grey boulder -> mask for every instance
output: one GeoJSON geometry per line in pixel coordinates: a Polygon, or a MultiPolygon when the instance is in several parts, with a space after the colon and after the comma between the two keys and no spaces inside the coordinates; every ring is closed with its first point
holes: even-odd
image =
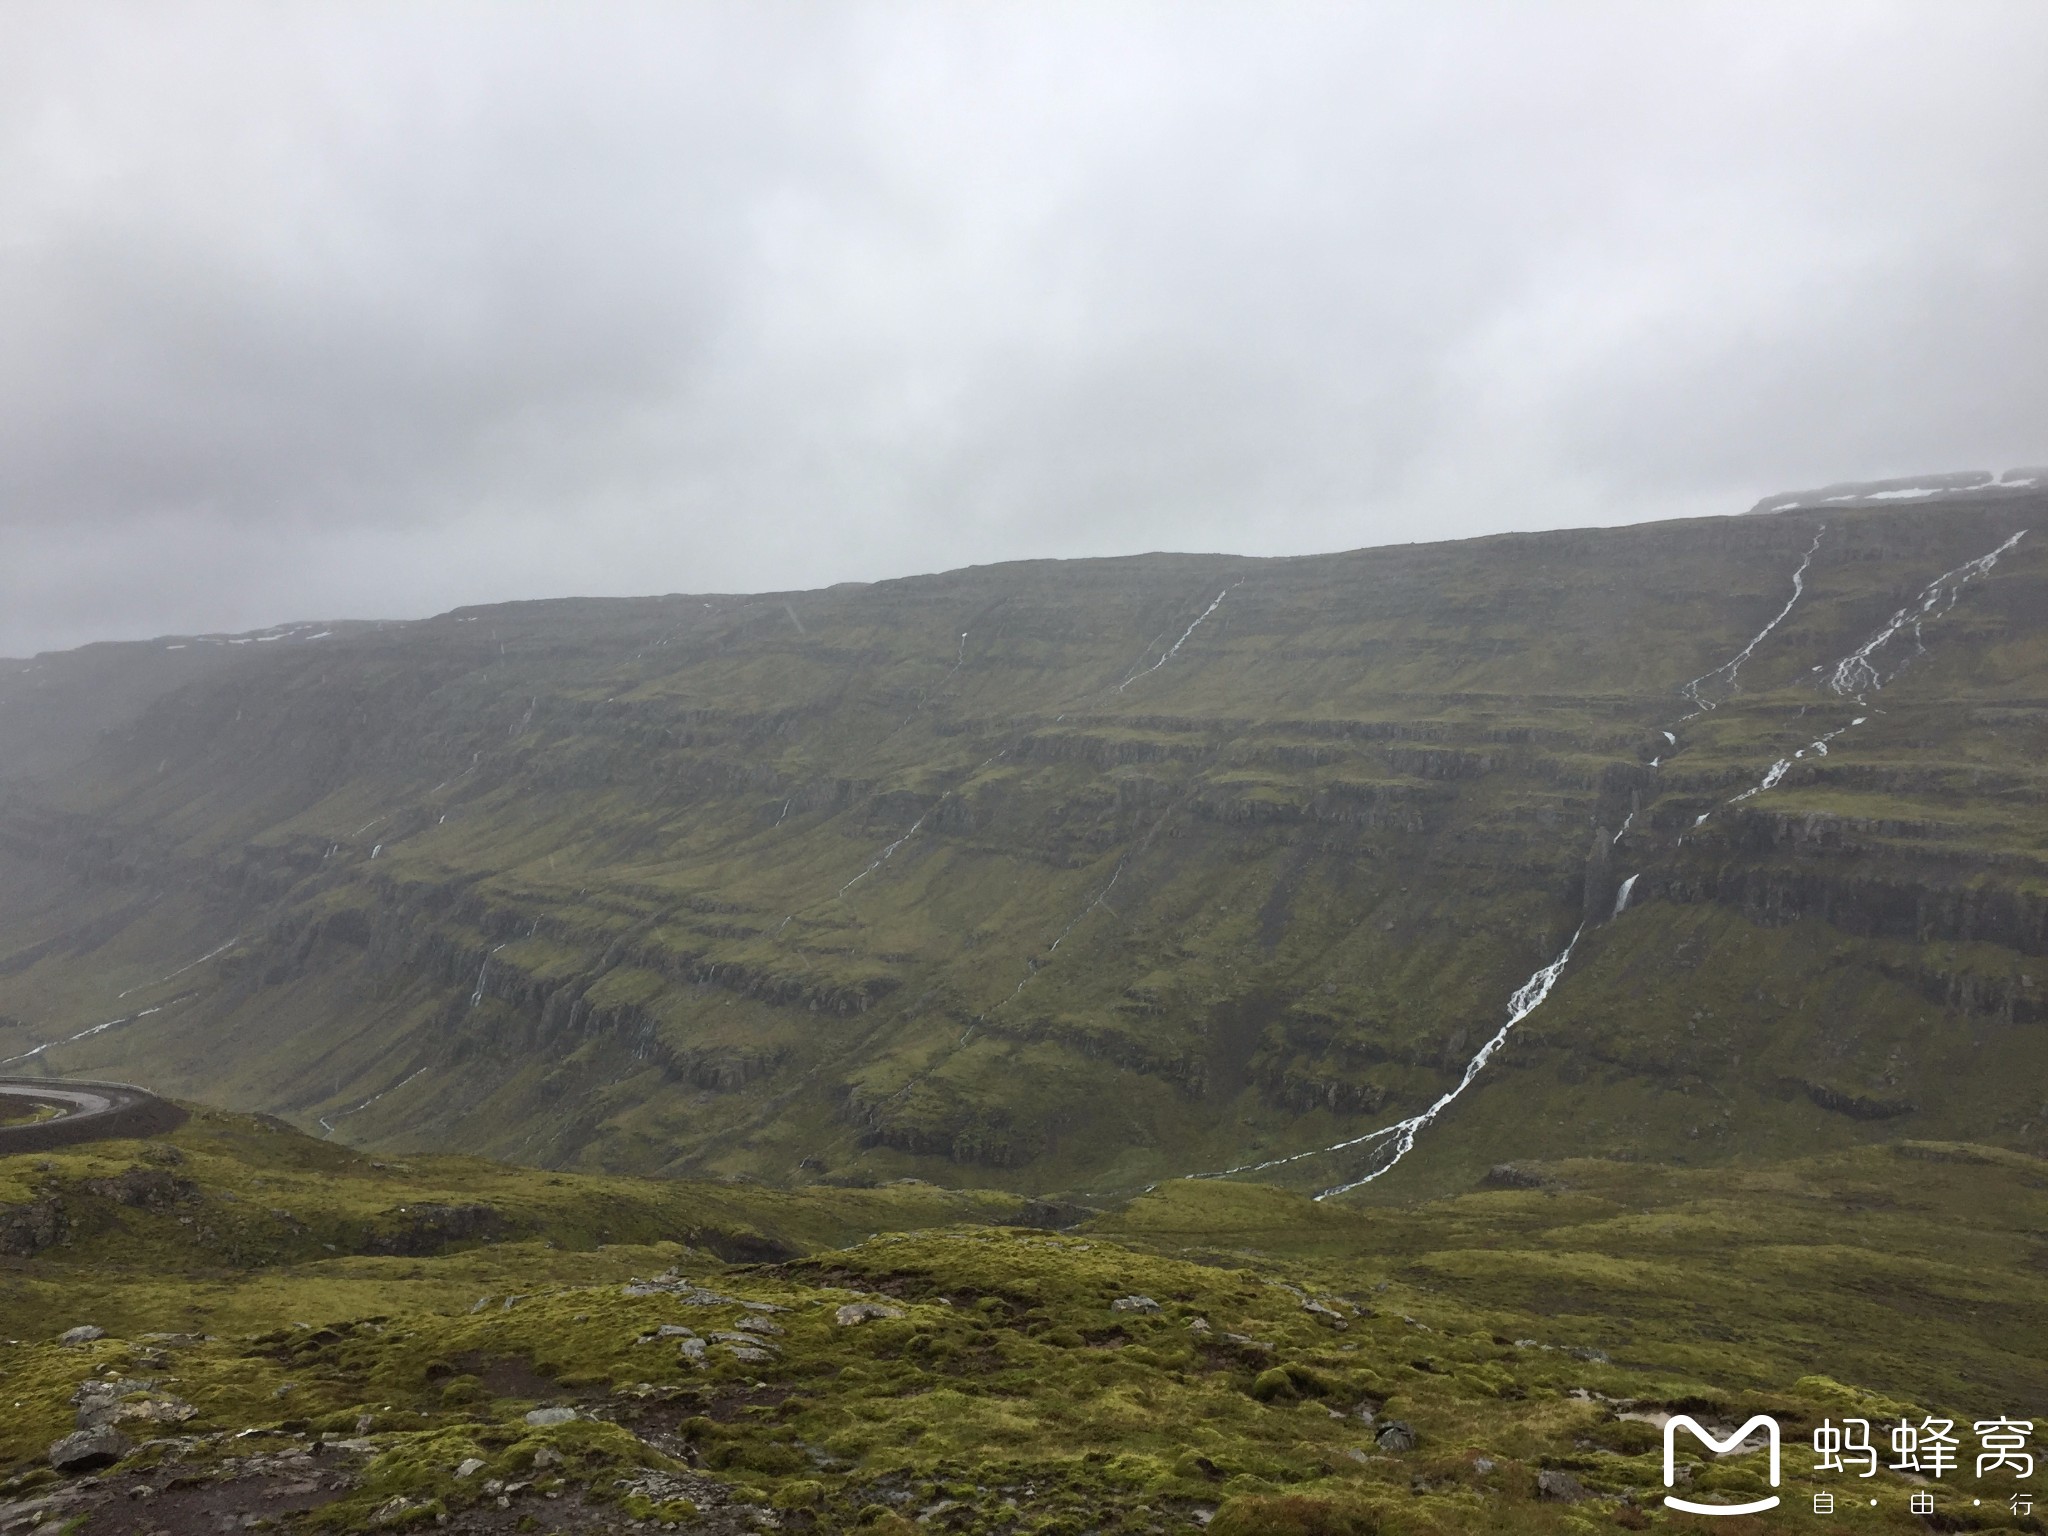
{"type": "Polygon", "coordinates": [[[1589,1496],[1583,1485],[1571,1474],[1564,1471],[1551,1469],[1539,1472],[1537,1479],[1537,1489],[1540,1499],[1576,1504],[1589,1496]]]}
{"type": "Polygon", "coordinates": [[[841,1305],[835,1311],[835,1321],[838,1326],[855,1326],[871,1320],[900,1318],[905,1314],[902,1308],[880,1303],[862,1301],[841,1305]]]}
{"type": "Polygon", "coordinates": [[[1376,1444],[1381,1450],[1391,1452],[1406,1452],[1414,1450],[1418,1443],[1418,1438],[1412,1426],[1404,1421],[1396,1420],[1388,1423],[1376,1436],[1376,1444]]]}
{"type": "Polygon", "coordinates": [[[103,1425],[71,1433],[53,1443],[48,1450],[48,1459],[52,1467],[61,1472],[71,1473],[88,1471],[115,1464],[132,1450],[132,1443],[110,1425],[103,1425]]]}

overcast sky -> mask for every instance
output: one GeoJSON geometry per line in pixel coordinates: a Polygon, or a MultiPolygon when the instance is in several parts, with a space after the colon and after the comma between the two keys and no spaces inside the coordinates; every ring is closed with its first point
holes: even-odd
{"type": "Polygon", "coordinates": [[[2048,5],[1830,4],[963,4],[187,5],[0,2],[0,653],[315,617],[417,617],[461,603],[543,595],[791,588],[1015,558],[1179,549],[1279,553],[1742,509],[1764,493],[1828,480],[2048,460],[2048,5]]]}

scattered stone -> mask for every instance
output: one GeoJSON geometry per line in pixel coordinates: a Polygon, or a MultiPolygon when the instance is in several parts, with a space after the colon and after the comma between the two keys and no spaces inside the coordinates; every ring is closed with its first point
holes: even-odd
{"type": "Polygon", "coordinates": [[[534,1455],[533,1466],[537,1469],[561,1465],[565,1459],[557,1450],[550,1446],[544,1446],[534,1455]]]}
{"type": "Polygon", "coordinates": [[[681,1340],[678,1347],[680,1358],[691,1365],[701,1363],[706,1353],[706,1345],[703,1339],[694,1336],[681,1340]]]}
{"type": "Polygon", "coordinates": [[[194,1417],[197,1410],[190,1404],[167,1394],[152,1392],[150,1381],[129,1378],[113,1378],[83,1382],[70,1399],[77,1406],[76,1427],[83,1430],[124,1421],[140,1421],[153,1424],[176,1424],[194,1417]]]}
{"type": "Polygon", "coordinates": [[[573,1422],[579,1417],[578,1410],[568,1407],[547,1407],[530,1410],[524,1417],[524,1421],[528,1426],[542,1428],[559,1426],[573,1422]]]}
{"type": "MultiPolygon", "coordinates": [[[[459,1463],[454,1472],[455,1478],[459,1480],[467,1479],[483,1468],[487,1464],[482,1458],[471,1456],[459,1463]]],[[[486,1491],[491,1492],[497,1491],[487,1486],[486,1491]]]]}
{"type": "Polygon", "coordinates": [[[1544,1470],[1539,1472],[1537,1479],[1538,1498],[1567,1503],[1576,1503],[1585,1500],[1589,1496],[1585,1488],[1572,1474],[1559,1470],[1544,1470]]]}
{"type": "Polygon", "coordinates": [[[1348,1321],[1341,1311],[1320,1301],[1310,1299],[1301,1302],[1301,1310],[1312,1315],[1319,1321],[1335,1329],[1342,1330],[1348,1328],[1348,1321]]]}
{"type": "Polygon", "coordinates": [[[95,1325],[81,1325],[72,1328],[60,1335],[57,1342],[62,1345],[77,1346],[92,1342],[105,1337],[105,1330],[95,1325]]]}
{"type": "Polygon", "coordinates": [[[686,1305],[703,1306],[729,1305],[755,1307],[763,1304],[743,1302],[738,1298],[695,1286],[690,1281],[671,1270],[650,1280],[634,1280],[622,1287],[622,1294],[629,1298],[641,1298],[658,1295],[672,1297],[686,1305]]]}
{"type": "Polygon", "coordinates": [[[83,1472],[114,1464],[129,1453],[133,1444],[123,1435],[109,1425],[102,1425],[65,1436],[49,1446],[48,1457],[51,1466],[60,1472],[71,1473],[83,1472]]]}
{"type": "Polygon", "coordinates": [[[725,1331],[714,1331],[708,1336],[713,1342],[736,1347],[753,1347],[772,1351],[774,1346],[750,1334],[725,1331]]]}
{"type": "Polygon", "coordinates": [[[1189,1330],[1198,1334],[1206,1335],[1212,1331],[1211,1326],[1205,1318],[1198,1316],[1189,1320],[1186,1325],[1189,1330]]]}
{"type": "Polygon", "coordinates": [[[77,1408],[75,1428],[86,1429],[112,1422],[124,1397],[145,1390],[148,1383],[136,1379],[116,1378],[84,1381],[73,1393],[71,1400],[77,1408]]]}
{"type": "Polygon", "coordinates": [[[673,1324],[664,1324],[657,1329],[654,1338],[692,1338],[696,1337],[695,1331],[685,1326],[673,1324]]]}
{"type": "Polygon", "coordinates": [[[734,1326],[738,1329],[757,1334],[772,1335],[781,1335],[784,1331],[782,1327],[767,1317],[750,1314],[738,1320],[734,1326]]]}
{"type": "Polygon", "coordinates": [[[1474,1459],[1473,1465],[1474,1471],[1481,1475],[1489,1474],[1495,1469],[1497,1464],[1493,1459],[1481,1456],[1474,1459]]]}
{"type": "Polygon", "coordinates": [[[1412,1426],[1405,1421],[1393,1420],[1381,1429],[1376,1437],[1375,1443],[1381,1450],[1393,1453],[1402,1453],[1412,1451],[1417,1447],[1418,1437],[1412,1426]]]}
{"type": "Polygon", "coordinates": [[[835,1320],[838,1326],[854,1326],[871,1320],[900,1318],[905,1315],[902,1308],[874,1302],[863,1301],[843,1304],[835,1310],[835,1320]]]}
{"type": "Polygon", "coordinates": [[[776,1358],[770,1351],[758,1347],[744,1346],[729,1346],[731,1355],[735,1360],[745,1363],[764,1363],[772,1361],[776,1358]]]}
{"type": "Polygon", "coordinates": [[[1111,1311],[1119,1313],[1133,1312],[1143,1314],[1158,1313],[1161,1309],[1160,1304],[1151,1297],[1139,1293],[1115,1299],[1111,1304],[1111,1311]]]}

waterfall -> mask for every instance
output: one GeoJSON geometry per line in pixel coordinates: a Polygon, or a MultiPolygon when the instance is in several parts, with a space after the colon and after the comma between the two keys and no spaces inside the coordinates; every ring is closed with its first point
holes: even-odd
{"type": "Polygon", "coordinates": [[[1621,883],[1617,893],[1611,919],[1618,918],[1626,908],[1634,885],[1639,878],[1639,874],[1633,874],[1621,883]]]}

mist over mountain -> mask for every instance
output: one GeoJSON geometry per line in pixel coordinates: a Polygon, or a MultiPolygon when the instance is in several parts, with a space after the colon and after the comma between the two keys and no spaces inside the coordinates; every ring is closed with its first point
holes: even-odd
{"type": "Polygon", "coordinates": [[[2036,2],[1627,5],[734,4],[127,6],[70,0],[0,22],[0,733],[0,1536],[620,1536],[1578,1536],[1640,1531],[2042,1532],[2048,1427],[2048,533],[2048,11],[2036,2]]]}
{"type": "Polygon", "coordinates": [[[1399,1195],[1464,1187],[1512,1160],[1580,1156],[1706,1163],[1932,1135],[2044,1150],[2044,761],[2048,761],[2048,494],[2024,475],[1854,488],[1784,512],[1275,559],[1179,555],[1018,563],[810,592],[534,602],[470,608],[411,624],[325,624],[94,647],[12,664],[0,685],[0,1055],[10,1071],[121,1075],[372,1148],[471,1151],[555,1167],[859,1184],[907,1175],[1085,1198],[1242,1166],[1297,1188],[1399,1195]]]}

